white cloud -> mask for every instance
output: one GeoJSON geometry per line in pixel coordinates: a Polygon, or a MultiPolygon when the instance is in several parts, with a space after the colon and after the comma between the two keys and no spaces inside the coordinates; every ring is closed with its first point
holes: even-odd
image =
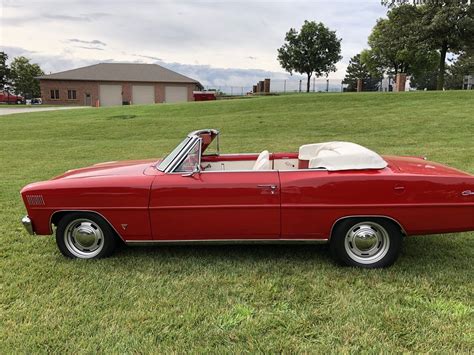
{"type": "Polygon", "coordinates": [[[269,73],[283,73],[276,58],[276,49],[282,45],[284,36],[290,27],[299,28],[305,19],[320,21],[336,31],[342,39],[342,54],[344,58],[337,66],[337,72],[330,74],[331,78],[342,79],[349,59],[366,46],[367,37],[377,18],[385,15],[385,10],[377,0],[352,1],[348,0],[291,1],[247,0],[144,1],[106,0],[102,1],[82,0],[73,0],[66,2],[57,0],[3,1],[2,30],[2,44],[17,51],[26,51],[48,71],[64,70],[87,64],[112,60],[124,62],[129,61],[169,63],[174,66],[183,65],[195,74],[196,78],[208,78],[212,70],[228,84],[253,84],[249,81],[259,70],[269,73]],[[226,69],[235,70],[238,75],[230,75],[226,69]],[[249,70],[247,76],[241,69],[249,70]]]}

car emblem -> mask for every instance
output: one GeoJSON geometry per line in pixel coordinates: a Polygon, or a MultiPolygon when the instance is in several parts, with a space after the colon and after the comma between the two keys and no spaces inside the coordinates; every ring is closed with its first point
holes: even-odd
{"type": "Polygon", "coordinates": [[[129,224],[121,224],[122,229],[125,230],[127,229],[128,225],[129,224]]]}

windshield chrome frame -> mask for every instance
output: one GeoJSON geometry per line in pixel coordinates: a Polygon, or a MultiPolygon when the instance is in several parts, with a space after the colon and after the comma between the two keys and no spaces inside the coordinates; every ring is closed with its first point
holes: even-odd
{"type": "Polygon", "coordinates": [[[185,171],[181,171],[177,172],[176,170],[182,163],[186,158],[188,155],[197,144],[199,145],[199,160],[198,164],[200,170],[202,155],[201,157],[202,151],[202,139],[198,137],[195,137],[198,139],[193,140],[194,143],[190,146],[186,154],[181,155],[180,159],[174,164],[173,168],[170,169],[169,173],[176,173],[183,174],[188,173],[185,171]]]}
{"type": "MultiPolygon", "coordinates": [[[[194,146],[198,140],[201,141],[200,134],[207,133],[215,134],[217,141],[217,153],[219,156],[219,131],[214,129],[203,129],[201,130],[197,130],[192,132],[187,135],[187,138],[191,138],[190,139],[187,144],[186,144],[163,170],[158,169],[159,163],[156,165],[156,169],[165,173],[173,172],[175,168],[179,165],[182,160],[190,151],[194,146]]],[[[200,155],[199,159],[201,162],[202,147],[200,147],[200,155]]]]}
{"type": "Polygon", "coordinates": [[[191,138],[189,141],[183,148],[173,159],[170,163],[164,170],[163,172],[167,173],[171,172],[178,166],[181,161],[189,152],[196,143],[196,142],[199,138],[195,136],[196,137],[188,137],[191,138]]]}
{"type": "MultiPolygon", "coordinates": [[[[155,168],[159,171],[164,172],[166,172],[168,168],[172,165],[177,158],[179,156],[180,156],[183,151],[186,150],[193,140],[188,137],[184,138],[188,140],[186,144],[182,147],[180,151],[178,151],[168,164],[168,165],[161,169],[159,167],[163,161],[163,160],[167,159],[169,155],[173,152],[175,148],[166,156],[160,161],[156,164],[155,168]]],[[[182,143],[184,140],[178,144],[178,145],[182,143]]]]}

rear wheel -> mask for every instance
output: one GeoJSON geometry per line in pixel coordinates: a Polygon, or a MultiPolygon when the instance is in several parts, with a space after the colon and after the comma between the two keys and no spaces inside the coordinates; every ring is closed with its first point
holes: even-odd
{"type": "Polygon", "coordinates": [[[61,253],[66,256],[71,258],[88,259],[96,259],[106,257],[112,254],[116,246],[116,242],[113,230],[107,222],[99,216],[92,213],[78,212],[65,215],[59,222],[56,231],[56,242],[61,253]]]}
{"type": "Polygon", "coordinates": [[[351,218],[339,222],[334,229],[330,244],[331,252],[334,258],[339,262],[348,266],[356,266],[366,268],[378,268],[390,266],[395,262],[400,252],[402,241],[402,234],[400,229],[394,222],[381,218],[351,218]]]}

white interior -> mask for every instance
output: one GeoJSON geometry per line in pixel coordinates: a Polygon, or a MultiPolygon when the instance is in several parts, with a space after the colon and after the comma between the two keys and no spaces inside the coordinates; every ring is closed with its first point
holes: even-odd
{"type": "Polygon", "coordinates": [[[257,159],[240,160],[232,161],[223,161],[202,163],[202,167],[204,171],[248,171],[252,170],[256,171],[275,170],[298,170],[299,160],[308,161],[308,169],[322,169],[330,171],[373,169],[383,169],[388,165],[380,155],[364,147],[354,143],[346,142],[328,142],[326,143],[311,144],[300,146],[298,159],[285,158],[270,160],[270,153],[266,150],[260,153],[257,159]]]}
{"type": "Polygon", "coordinates": [[[310,144],[301,146],[299,150],[299,159],[309,161],[309,169],[319,168],[323,168],[330,171],[345,170],[372,169],[384,169],[387,165],[380,155],[364,147],[354,143],[346,142],[325,142],[327,143],[310,144]]]}
{"type": "Polygon", "coordinates": [[[270,159],[270,154],[267,150],[263,150],[259,155],[253,167],[253,170],[270,170],[272,169],[272,165],[270,159]]]}
{"type": "Polygon", "coordinates": [[[243,161],[239,160],[240,161],[232,161],[210,162],[206,162],[201,164],[204,171],[239,171],[252,170],[255,164],[255,160],[247,160],[243,161]]]}
{"type": "Polygon", "coordinates": [[[285,158],[283,159],[279,159],[273,160],[273,169],[276,170],[297,170],[298,168],[298,159],[293,159],[285,158]]]}
{"type": "MultiPolygon", "coordinates": [[[[204,162],[201,164],[205,172],[206,171],[240,171],[253,170],[256,160],[252,159],[252,160],[227,161],[215,162],[204,162]]],[[[298,170],[298,160],[285,158],[285,159],[270,160],[270,165],[267,170],[298,170]]]]}

